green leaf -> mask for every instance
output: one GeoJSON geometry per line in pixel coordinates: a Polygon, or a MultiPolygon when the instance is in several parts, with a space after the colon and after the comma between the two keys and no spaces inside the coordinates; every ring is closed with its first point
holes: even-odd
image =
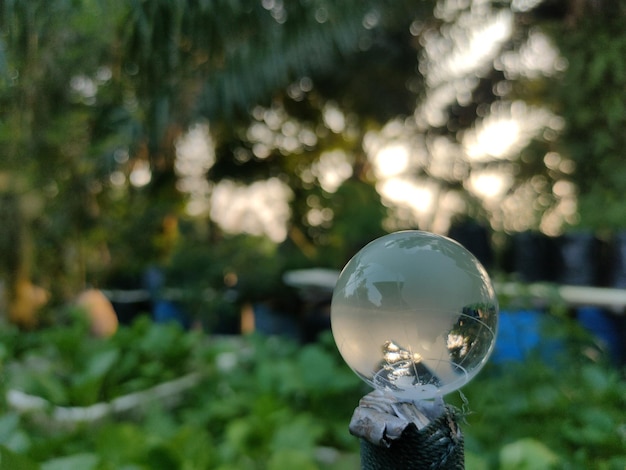
{"type": "Polygon", "coordinates": [[[0,445],[0,470],[38,470],[41,468],[39,466],[26,457],[17,454],[11,451],[5,447],[0,445]]]}
{"type": "Polygon", "coordinates": [[[16,413],[4,413],[0,418],[0,442],[4,442],[15,432],[19,425],[19,415],[16,413]]]}
{"type": "Polygon", "coordinates": [[[180,462],[170,448],[164,445],[159,445],[149,449],[146,459],[147,467],[153,470],[168,470],[178,468],[180,468],[180,462]]]}
{"type": "Polygon", "coordinates": [[[178,458],[181,463],[181,470],[191,470],[208,468],[212,468],[214,461],[214,453],[211,436],[203,429],[186,426],[178,431],[169,444],[172,451],[178,458]]]}
{"type": "Polygon", "coordinates": [[[120,355],[120,351],[116,349],[107,350],[96,353],[89,361],[86,368],[86,374],[91,377],[96,378],[103,378],[117,362],[120,355]]]}
{"type": "Polygon", "coordinates": [[[77,405],[84,406],[92,404],[102,399],[102,385],[106,375],[118,361],[120,354],[118,349],[100,351],[88,358],[85,370],[75,376],[72,382],[71,391],[72,404],[77,405]]]}
{"type": "Polygon", "coordinates": [[[335,364],[330,354],[323,350],[317,345],[309,345],[302,350],[298,358],[298,369],[301,375],[302,381],[305,386],[312,391],[323,391],[329,388],[333,388],[334,375],[335,369],[335,364]]]}
{"type": "Polygon", "coordinates": [[[95,454],[89,453],[83,453],[81,454],[77,454],[70,456],[57,458],[44,462],[41,466],[41,470],[96,470],[96,469],[100,462],[100,457],[95,454]]]}
{"type": "Polygon", "coordinates": [[[28,450],[31,445],[31,439],[27,433],[22,429],[20,427],[20,416],[16,413],[6,413],[0,417],[0,442],[7,448],[13,451],[24,453],[28,450]]]}
{"type": "Polygon", "coordinates": [[[315,422],[311,416],[306,414],[293,416],[289,421],[277,429],[272,439],[272,448],[277,451],[291,449],[295,449],[312,451],[318,438],[322,436],[323,430],[321,425],[315,422]]]}
{"type": "Polygon", "coordinates": [[[96,452],[102,459],[111,464],[117,466],[128,463],[140,461],[146,451],[147,441],[146,432],[140,427],[136,425],[128,423],[122,423],[120,424],[109,424],[101,427],[95,439],[96,445],[96,452]]]}
{"type": "Polygon", "coordinates": [[[231,421],[226,428],[225,438],[226,438],[220,450],[223,457],[227,459],[232,459],[237,455],[245,454],[253,451],[249,446],[254,442],[255,428],[254,423],[252,419],[239,418],[231,421]]]}
{"type": "Polygon", "coordinates": [[[584,380],[583,384],[596,394],[602,394],[609,390],[614,384],[611,378],[611,374],[602,368],[596,365],[588,365],[582,369],[582,377],[584,380]]]}
{"type": "Polygon", "coordinates": [[[554,468],[559,461],[559,456],[542,443],[532,438],[525,438],[511,443],[502,447],[500,451],[500,470],[548,470],[554,468]]]}
{"type": "Polygon", "coordinates": [[[33,390],[34,394],[39,395],[48,400],[55,405],[64,405],[68,403],[68,392],[66,386],[58,377],[49,375],[38,375],[34,378],[35,382],[35,389],[33,390]]]}
{"type": "Polygon", "coordinates": [[[488,470],[489,468],[488,461],[475,453],[465,450],[465,466],[466,470],[488,470]]]}
{"type": "Polygon", "coordinates": [[[310,453],[297,450],[289,450],[285,449],[277,452],[272,455],[268,463],[267,468],[269,470],[283,470],[288,469],[311,470],[319,470],[318,466],[315,462],[313,455],[310,453]]]}

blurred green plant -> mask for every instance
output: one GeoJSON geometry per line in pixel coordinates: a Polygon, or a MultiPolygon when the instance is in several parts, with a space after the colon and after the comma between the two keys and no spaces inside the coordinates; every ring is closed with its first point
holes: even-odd
{"type": "Polygon", "coordinates": [[[626,123],[625,103],[626,99],[626,70],[622,58],[626,52],[626,39],[622,27],[626,14],[626,8],[622,2],[599,1],[595,2],[570,2],[570,12],[565,21],[547,23],[545,31],[552,35],[569,67],[558,78],[558,86],[551,88],[548,97],[557,112],[565,119],[566,125],[562,138],[557,142],[556,148],[575,163],[575,170],[571,174],[571,180],[577,185],[579,220],[581,226],[597,230],[618,230],[626,228],[626,215],[622,209],[621,196],[626,189],[626,169],[623,164],[622,150],[626,144],[623,128],[626,123]]]}
{"type": "Polygon", "coordinates": [[[468,414],[465,429],[467,461],[473,464],[467,468],[502,469],[622,469],[626,461],[626,381],[624,373],[612,366],[590,336],[573,320],[561,315],[554,317],[547,314],[541,344],[526,362],[508,362],[488,365],[478,377],[463,389],[463,397],[452,397],[450,401],[460,407],[468,403],[474,413],[468,414]]]}
{"type": "MultiPolygon", "coordinates": [[[[40,422],[6,407],[3,401],[0,416],[0,450],[3,464],[12,468],[49,470],[185,469],[225,469],[278,470],[286,468],[334,469],[359,468],[358,440],[348,433],[347,426],[360,397],[370,391],[342,361],[328,333],[317,343],[303,346],[279,337],[248,336],[224,339],[184,332],[176,327],[141,321],[130,327],[124,327],[108,342],[90,339],[81,325],[17,335],[9,329],[1,331],[2,356],[0,389],[3,398],[8,387],[20,387],[61,403],[83,404],[128,393],[185,374],[191,369],[204,373],[204,380],[187,392],[173,409],[157,402],[141,405],[141,413],[131,412],[101,420],[97,426],[85,424],[75,428],[43,428],[40,422]],[[99,393],[84,385],[100,373],[99,393]],[[109,355],[117,357],[113,367],[109,355]],[[17,361],[22,367],[10,366],[17,361]]],[[[524,363],[491,364],[462,391],[466,398],[451,396],[448,401],[464,409],[472,408],[464,427],[467,469],[622,469],[626,460],[626,381],[624,374],[588,353],[593,344],[583,331],[565,317],[559,317],[547,335],[562,340],[561,355],[548,358],[539,355],[524,363]]]]}
{"type": "Polygon", "coordinates": [[[9,329],[2,336],[2,343],[8,352],[4,357],[3,385],[47,400],[57,406],[86,406],[148,388],[179,377],[199,368],[192,353],[197,342],[198,333],[186,333],[175,324],[153,324],[147,317],[140,318],[130,327],[121,329],[110,339],[95,338],[90,336],[88,326],[76,311],[73,324],[46,328],[38,331],[16,334],[9,329]],[[8,339],[12,332],[17,339],[8,339]]]}
{"type": "MultiPolygon", "coordinates": [[[[471,175],[507,167],[513,182],[511,195],[533,182],[535,225],[558,201],[560,191],[572,182],[580,189],[581,218],[593,227],[623,225],[620,195],[625,180],[621,164],[624,68],[616,58],[623,56],[623,7],[609,2],[546,2],[532,11],[502,1],[480,3],[493,14],[510,13],[513,33],[496,57],[445,86],[468,88],[444,102],[438,124],[412,128],[416,110],[444,89],[428,84],[427,38],[439,37],[448,51],[432,58],[446,62],[456,54],[450,39],[456,34],[472,36],[463,26],[474,8],[471,3],[397,0],[296,1],[292,2],[184,1],[123,2],[117,1],[14,0],[0,3],[0,148],[0,220],[22,220],[0,236],[3,265],[0,276],[10,278],[17,264],[25,277],[38,280],[59,299],[66,300],[87,284],[104,285],[117,273],[136,276],[150,263],[163,262],[172,252],[163,239],[163,219],[181,219],[187,194],[176,171],[176,146],[179,138],[198,122],[206,124],[216,151],[197,177],[206,179],[206,199],[222,180],[245,185],[275,177],[291,189],[287,231],[290,268],[300,268],[314,264],[337,268],[361,245],[388,229],[417,224],[443,230],[445,225],[382,205],[368,162],[367,140],[383,128],[402,129],[417,138],[415,151],[423,151],[425,163],[413,169],[418,182],[435,185],[433,207],[458,206],[460,210],[503,227],[500,211],[509,204],[489,208],[467,190],[471,175]],[[565,118],[566,129],[558,139],[549,128],[516,157],[480,162],[471,170],[462,141],[493,113],[488,108],[521,100],[533,105],[550,101],[556,114],[565,118]],[[570,67],[552,76],[510,77],[500,64],[502,57],[529,45],[537,25],[553,35],[570,67]],[[343,177],[351,171],[354,177],[337,190],[324,186],[321,174],[339,166],[329,155],[340,156],[343,177]],[[562,149],[564,165],[547,167],[544,157],[562,149]],[[566,12],[584,4],[590,9],[589,22],[566,12]],[[442,147],[455,164],[432,159],[435,149],[442,147]],[[20,247],[15,238],[32,238],[32,243],[20,247]],[[445,202],[449,196],[465,206],[445,202]],[[333,114],[340,124],[328,124],[333,114]]],[[[196,219],[218,244],[223,233],[207,213],[196,219]]]]}
{"type": "Polygon", "coordinates": [[[362,384],[340,361],[329,336],[318,344],[301,347],[290,341],[279,338],[252,337],[217,340],[198,333],[186,333],[175,325],[158,325],[141,318],[132,327],[123,327],[109,340],[97,340],[88,336],[88,328],[81,323],[18,335],[3,343],[6,352],[0,387],[3,398],[8,389],[16,389],[48,400],[51,405],[85,406],[138,392],[193,371],[202,373],[205,379],[195,388],[184,393],[184,398],[174,410],[155,402],[139,404],[137,410],[99,420],[97,425],[88,423],[70,427],[55,425],[53,408],[47,410],[50,419],[44,421],[31,413],[20,414],[4,405],[0,420],[0,450],[4,463],[20,462],[21,468],[70,469],[166,468],[170,469],[243,468],[280,469],[292,464],[300,468],[320,468],[320,460],[336,462],[326,468],[343,468],[341,462],[355,461],[355,443],[345,431],[353,406],[365,391],[362,384]]]}
{"type": "Polygon", "coordinates": [[[281,278],[284,261],[277,251],[277,245],[267,238],[247,235],[225,236],[218,241],[195,234],[188,234],[184,243],[180,243],[174,251],[169,261],[164,265],[165,283],[164,288],[173,292],[173,296],[194,319],[201,321],[208,330],[212,330],[221,320],[229,319],[237,321],[242,304],[262,301],[272,298],[280,298],[281,278]]]}

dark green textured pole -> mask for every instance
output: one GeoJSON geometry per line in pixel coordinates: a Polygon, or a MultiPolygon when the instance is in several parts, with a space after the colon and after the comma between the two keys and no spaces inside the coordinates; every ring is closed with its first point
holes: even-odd
{"type": "Polygon", "coordinates": [[[457,424],[454,410],[444,404],[442,400],[413,402],[400,402],[390,396],[377,391],[364,396],[354,413],[350,426],[350,432],[361,439],[361,470],[387,470],[442,469],[459,470],[464,469],[464,457],[463,436],[457,424]]]}

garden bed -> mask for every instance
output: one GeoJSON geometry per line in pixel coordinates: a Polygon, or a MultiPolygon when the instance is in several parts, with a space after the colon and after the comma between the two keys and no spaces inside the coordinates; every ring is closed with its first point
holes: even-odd
{"type": "Polygon", "coordinates": [[[8,390],[6,394],[7,407],[12,410],[29,417],[36,423],[49,430],[56,430],[60,428],[71,430],[82,424],[95,424],[108,417],[129,414],[135,415],[141,414],[142,410],[157,400],[164,407],[172,407],[177,405],[186,391],[198,385],[202,377],[200,373],[190,373],[180,378],[163,383],[144,390],[115,398],[108,402],[101,402],[88,406],[56,406],[47,399],[14,389],[8,390]]]}

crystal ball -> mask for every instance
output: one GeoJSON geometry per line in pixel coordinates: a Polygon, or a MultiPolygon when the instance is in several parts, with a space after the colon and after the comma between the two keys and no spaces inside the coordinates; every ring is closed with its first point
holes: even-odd
{"type": "Polygon", "coordinates": [[[449,238],[422,231],[410,230],[386,235],[369,243],[348,262],[340,274],[333,293],[331,308],[331,323],[334,339],[344,360],[360,378],[377,389],[391,393],[401,400],[414,401],[434,398],[456,390],[472,379],[486,363],[494,345],[497,328],[498,303],[490,278],[482,265],[466,248],[449,238]]]}

